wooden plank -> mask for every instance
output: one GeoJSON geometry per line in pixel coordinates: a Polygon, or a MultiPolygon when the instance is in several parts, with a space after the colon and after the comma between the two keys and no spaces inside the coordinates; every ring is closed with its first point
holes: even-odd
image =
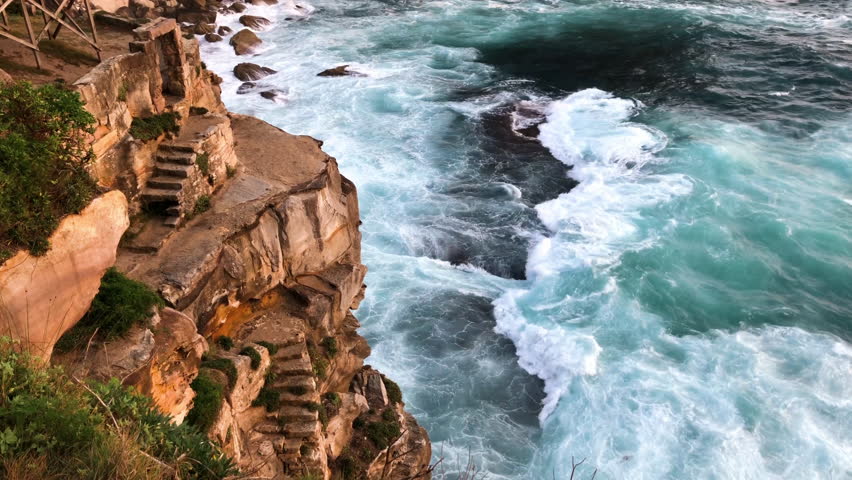
{"type": "Polygon", "coordinates": [[[29,17],[27,6],[27,0],[20,0],[21,5],[24,19],[32,47],[37,67],[37,68],[42,69],[38,48],[35,41],[35,37],[29,17]]]}
{"type": "Polygon", "coordinates": [[[26,47],[31,49],[38,50],[36,46],[5,31],[0,28],[0,36],[1,36],[25,46],[26,47]]]}
{"type": "MultiPolygon", "coordinates": [[[[99,43],[96,30],[96,26],[94,18],[89,0],[83,0],[88,17],[91,29],[92,36],[96,47],[99,43]]],[[[96,53],[99,61],[102,61],[100,48],[96,48],[96,53]]]]}
{"type": "MultiPolygon", "coordinates": [[[[52,20],[50,21],[46,21],[44,26],[37,36],[36,39],[37,42],[40,41],[45,32],[47,32],[51,26],[52,20]]],[[[57,14],[63,9],[65,5],[69,0],[63,0],[63,1],[56,10],[57,14]]],[[[48,33],[49,37],[55,39],[58,32],[58,27],[56,31],[52,36],[48,33]]],[[[42,0],[42,5],[44,1],[42,0]]]]}
{"type": "MultiPolygon", "coordinates": [[[[43,11],[50,17],[54,20],[59,23],[72,32],[80,37],[94,48],[99,51],[101,48],[83,33],[74,28],[63,20],[55,15],[55,14],[46,10],[33,0],[29,0],[30,4],[43,11]]],[[[28,0],[20,0],[23,2],[28,0]]]]}

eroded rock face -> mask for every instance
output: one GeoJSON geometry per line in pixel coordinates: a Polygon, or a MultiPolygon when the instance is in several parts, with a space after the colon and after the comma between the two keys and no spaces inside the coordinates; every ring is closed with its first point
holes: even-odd
{"type": "Polygon", "coordinates": [[[255,33],[246,28],[233,35],[228,43],[233,47],[236,54],[241,55],[249,54],[255,51],[262,43],[255,33]]]}
{"type": "Polygon", "coordinates": [[[369,406],[366,399],[361,395],[354,393],[340,393],[339,397],[341,401],[337,414],[330,420],[326,429],[326,433],[325,438],[328,458],[332,460],[336,459],[347,446],[353,434],[352,422],[359,416],[369,410],[369,406]]]}
{"type": "Polygon", "coordinates": [[[51,249],[42,257],[34,257],[27,251],[20,251],[0,266],[0,330],[21,341],[36,354],[49,358],[55,343],[62,334],[76,324],[89,308],[92,300],[98,291],[102,275],[115,262],[118,243],[129,224],[127,202],[122,192],[112,191],[94,200],[79,214],[65,217],[50,238],[51,249]]]}
{"type": "Polygon", "coordinates": [[[253,63],[240,63],[233,68],[234,75],[240,80],[244,82],[260,79],[272,74],[276,73],[276,71],[267,67],[263,67],[253,63]]]}

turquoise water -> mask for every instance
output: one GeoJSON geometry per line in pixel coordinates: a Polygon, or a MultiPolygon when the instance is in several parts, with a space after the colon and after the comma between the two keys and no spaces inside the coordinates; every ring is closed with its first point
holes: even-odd
{"type": "MultiPolygon", "coordinates": [[[[260,34],[265,48],[249,60],[279,70],[242,96],[230,69],[239,61],[224,43],[203,45],[206,63],[224,77],[223,97],[231,110],[257,115],[287,130],[319,137],[359,188],[369,289],[357,314],[374,351],[368,361],[401,383],[408,407],[427,428],[450,473],[469,453],[491,479],[567,479],[571,456],[584,459],[583,478],[599,468],[597,479],[852,478],[852,143],[852,3],[845,1],[473,1],[317,1],[248,9],[275,21],[274,28],[260,34]],[[366,77],[320,78],[315,73],[345,62],[366,77]],[[281,92],[275,103],[256,94],[270,87],[281,92]]],[[[236,15],[220,23],[236,25],[236,15]]]]}

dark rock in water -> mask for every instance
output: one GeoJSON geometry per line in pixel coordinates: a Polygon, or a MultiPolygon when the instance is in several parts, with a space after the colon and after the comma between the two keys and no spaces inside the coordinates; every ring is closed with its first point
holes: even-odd
{"type": "Polygon", "coordinates": [[[199,12],[195,11],[179,11],[177,13],[177,21],[183,23],[195,24],[200,23],[215,23],[217,15],[217,11],[203,11],[199,12]]]}
{"type": "Polygon", "coordinates": [[[328,77],[351,76],[356,76],[363,77],[367,75],[359,72],[352,71],[348,69],[349,65],[343,65],[325,70],[319,73],[317,76],[328,77]]]}
{"type": "Polygon", "coordinates": [[[218,42],[222,40],[221,36],[215,33],[209,33],[204,36],[204,38],[206,41],[211,43],[218,42]]]}
{"type": "Polygon", "coordinates": [[[239,2],[232,4],[229,8],[229,10],[235,13],[241,13],[247,9],[247,7],[244,3],[239,2]]]}
{"type": "Polygon", "coordinates": [[[223,37],[231,33],[232,33],[232,29],[230,27],[224,26],[220,26],[217,31],[218,35],[223,37]]]}
{"type": "Polygon", "coordinates": [[[252,53],[262,42],[255,33],[248,29],[243,29],[231,37],[229,42],[232,47],[233,45],[236,55],[242,55],[252,53]]]}
{"type": "Polygon", "coordinates": [[[244,15],[239,18],[239,22],[243,25],[252,29],[257,30],[262,30],[269,26],[272,22],[264,17],[248,15],[244,15]]]}
{"type": "Polygon", "coordinates": [[[236,93],[239,94],[246,94],[248,93],[256,87],[256,84],[252,82],[243,82],[238,88],[236,93]]]}
{"type": "Polygon", "coordinates": [[[279,92],[278,92],[274,90],[261,91],[260,96],[266,99],[273,100],[278,96],[279,92]]]}
{"type": "Polygon", "coordinates": [[[277,72],[270,68],[251,63],[240,63],[233,68],[234,75],[240,80],[245,81],[257,80],[277,72]]]}
{"type": "Polygon", "coordinates": [[[204,35],[212,33],[215,33],[215,29],[216,29],[215,25],[207,23],[199,23],[195,25],[193,30],[196,35],[204,35]]]}

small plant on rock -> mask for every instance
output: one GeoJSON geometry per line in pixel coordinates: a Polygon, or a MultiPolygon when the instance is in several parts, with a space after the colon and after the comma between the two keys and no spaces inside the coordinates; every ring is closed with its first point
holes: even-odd
{"type": "Polygon", "coordinates": [[[277,411],[280,407],[280,393],[269,385],[265,385],[261,390],[258,395],[252,403],[252,406],[264,406],[267,412],[277,411]]]}
{"type": "Polygon", "coordinates": [[[238,353],[241,355],[248,356],[251,360],[250,365],[253,370],[257,370],[260,366],[262,358],[260,354],[257,350],[250,346],[246,346],[238,353]]]}
{"type": "Polygon", "coordinates": [[[209,175],[209,154],[205,152],[199,154],[197,154],[195,162],[202,174],[206,176],[209,175]]]}
{"type": "Polygon", "coordinates": [[[382,379],[390,401],[394,404],[402,403],[402,392],[398,384],[386,377],[387,376],[382,375],[382,379]]]}
{"type": "Polygon", "coordinates": [[[227,351],[234,347],[234,342],[232,338],[228,336],[223,336],[218,337],[215,342],[218,346],[227,351]]]}
{"type": "Polygon", "coordinates": [[[234,387],[238,374],[236,367],[233,362],[233,361],[227,358],[216,358],[214,359],[204,360],[201,365],[202,368],[208,368],[218,370],[224,373],[228,379],[228,388],[230,389],[234,387]]]}
{"type": "Polygon", "coordinates": [[[322,346],[325,348],[327,356],[331,358],[335,356],[338,352],[338,347],[337,340],[333,337],[325,337],[322,342],[322,346]]]}
{"type": "Polygon", "coordinates": [[[196,394],[192,408],[187,416],[187,422],[191,425],[195,425],[201,432],[207,432],[215,421],[221,408],[224,396],[222,386],[202,370],[190,386],[196,394]]]}
{"type": "Polygon", "coordinates": [[[265,347],[268,352],[270,356],[272,356],[276,354],[279,348],[278,345],[265,341],[257,341],[256,344],[265,347]]]}
{"type": "Polygon", "coordinates": [[[129,132],[135,139],[143,141],[149,141],[155,139],[164,134],[177,134],[180,129],[178,122],[181,118],[179,113],[175,112],[168,112],[152,116],[151,117],[141,118],[138,117],[133,119],[129,132]]]}

